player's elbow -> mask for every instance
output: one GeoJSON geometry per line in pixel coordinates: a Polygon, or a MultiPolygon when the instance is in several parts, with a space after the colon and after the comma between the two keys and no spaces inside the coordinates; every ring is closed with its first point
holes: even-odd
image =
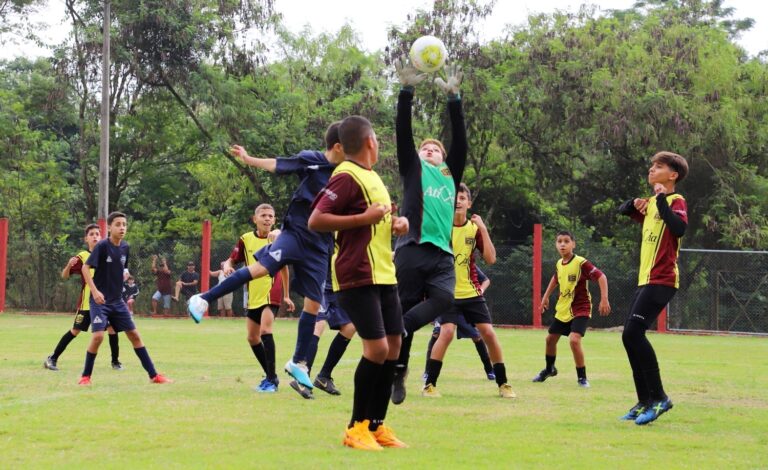
{"type": "Polygon", "coordinates": [[[313,231],[320,232],[326,232],[331,231],[324,222],[322,213],[316,210],[311,214],[307,224],[309,229],[313,231]]]}
{"type": "Polygon", "coordinates": [[[491,253],[487,254],[484,254],[483,257],[484,260],[487,265],[491,265],[495,264],[497,260],[496,255],[495,253],[491,253]]]}

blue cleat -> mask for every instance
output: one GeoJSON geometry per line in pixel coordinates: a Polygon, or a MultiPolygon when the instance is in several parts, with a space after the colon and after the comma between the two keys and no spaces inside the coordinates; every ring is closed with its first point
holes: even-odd
{"type": "Polygon", "coordinates": [[[662,414],[673,408],[672,402],[668,397],[662,400],[654,402],[635,419],[635,424],[640,425],[644,425],[654,421],[662,414]]]}
{"type": "Polygon", "coordinates": [[[586,378],[580,378],[579,377],[578,382],[579,387],[586,388],[590,388],[590,384],[586,378]]]}
{"type": "Polygon", "coordinates": [[[313,384],[308,374],[308,369],[305,363],[301,362],[297,364],[292,361],[294,360],[289,360],[286,364],[284,370],[300,384],[307,388],[311,390],[313,388],[313,384]]]}
{"type": "Polygon", "coordinates": [[[552,377],[557,376],[558,372],[556,368],[554,367],[550,370],[546,369],[546,368],[541,371],[540,371],[538,375],[532,379],[532,382],[544,382],[548,377],[552,377]]]}
{"type": "Polygon", "coordinates": [[[202,298],[200,294],[196,294],[189,299],[188,306],[188,311],[190,316],[195,322],[199,324],[208,308],[208,302],[202,298]]]}
{"type": "Polygon", "coordinates": [[[633,406],[627,413],[620,418],[620,420],[632,421],[636,420],[638,416],[644,412],[646,408],[645,404],[639,402],[633,406]]]}
{"type": "Polygon", "coordinates": [[[493,371],[485,373],[487,374],[487,379],[492,381],[496,379],[496,376],[494,372],[493,371]]]}
{"type": "Polygon", "coordinates": [[[264,378],[258,386],[256,387],[256,391],[260,393],[274,393],[278,391],[278,385],[273,382],[267,378],[264,378]]]}

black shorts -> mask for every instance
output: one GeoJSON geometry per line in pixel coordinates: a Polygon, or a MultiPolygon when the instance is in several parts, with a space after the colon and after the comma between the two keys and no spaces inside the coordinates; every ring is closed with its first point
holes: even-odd
{"type": "Polygon", "coordinates": [[[388,335],[401,335],[404,331],[403,316],[396,285],[372,285],[342,290],[337,293],[339,304],[346,313],[355,327],[360,338],[370,340],[381,339],[388,335]]]}
{"type": "Polygon", "coordinates": [[[442,315],[442,323],[448,323],[459,324],[459,316],[463,316],[470,325],[474,325],[482,323],[491,323],[491,316],[484,298],[481,296],[467,299],[455,299],[451,310],[447,313],[442,315]]]}
{"type": "Polygon", "coordinates": [[[585,336],[589,319],[589,316],[579,316],[574,318],[568,322],[563,322],[556,318],[550,326],[548,332],[551,334],[558,334],[562,336],[568,336],[572,333],[577,333],[583,337],[585,336]]]}
{"type": "Polygon", "coordinates": [[[267,308],[271,306],[265,303],[265,305],[252,309],[247,309],[247,317],[256,323],[260,325],[263,313],[263,311],[267,308]]]}
{"type": "Polygon", "coordinates": [[[91,323],[90,310],[79,310],[76,314],[72,328],[81,331],[87,331],[91,323]]]}
{"type": "Polygon", "coordinates": [[[404,246],[398,249],[395,255],[396,272],[399,296],[404,305],[414,305],[422,301],[428,294],[428,287],[437,288],[449,293],[453,298],[455,287],[455,271],[453,255],[444,251],[429,243],[417,245],[413,244],[404,246]]]}
{"type": "Polygon", "coordinates": [[[647,329],[650,328],[661,312],[673,298],[677,291],[674,287],[662,285],[646,285],[638,287],[636,291],[630,307],[629,314],[626,322],[634,321],[642,323],[647,329]]]}

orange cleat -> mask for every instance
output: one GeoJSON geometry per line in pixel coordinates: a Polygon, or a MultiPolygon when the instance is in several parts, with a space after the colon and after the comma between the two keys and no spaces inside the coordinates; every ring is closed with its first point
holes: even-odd
{"type": "Polygon", "coordinates": [[[382,450],[383,448],[377,441],[369,429],[369,420],[365,420],[361,422],[358,421],[354,423],[353,427],[346,429],[343,444],[354,449],[378,451],[382,450]]]}
{"type": "Polygon", "coordinates": [[[160,384],[171,383],[175,382],[173,380],[161,374],[158,374],[150,380],[152,381],[150,382],[160,384]]]}
{"type": "Polygon", "coordinates": [[[377,430],[372,433],[378,444],[383,447],[396,448],[406,448],[409,446],[397,438],[391,428],[383,424],[381,424],[377,429],[377,430]]]}
{"type": "Polygon", "coordinates": [[[82,376],[79,381],[78,384],[79,385],[84,385],[82,386],[88,385],[92,385],[90,376],[82,376]]]}

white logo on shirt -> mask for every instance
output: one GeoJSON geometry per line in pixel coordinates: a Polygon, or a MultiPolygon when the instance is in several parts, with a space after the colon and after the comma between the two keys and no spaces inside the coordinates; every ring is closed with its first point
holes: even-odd
{"type": "Polygon", "coordinates": [[[281,260],[281,258],[282,250],[275,250],[277,251],[269,252],[269,255],[278,262],[282,261],[281,260]]]}
{"type": "Polygon", "coordinates": [[[111,263],[112,261],[112,260],[111,256],[108,256],[106,260],[107,263],[111,263]]]}
{"type": "Polygon", "coordinates": [[[308,168],[306,169],[313,170],[317,170],[319,169],[319,165],[310,165],[306,167],[308,168]]]}
{"type": "Polygon", "coordinates": [[[334,192],[326,188],[322,188],[324,189],[322,190],[324,193],[330,200],[335,201],[338,197],[338,195],[334,192]]]}

